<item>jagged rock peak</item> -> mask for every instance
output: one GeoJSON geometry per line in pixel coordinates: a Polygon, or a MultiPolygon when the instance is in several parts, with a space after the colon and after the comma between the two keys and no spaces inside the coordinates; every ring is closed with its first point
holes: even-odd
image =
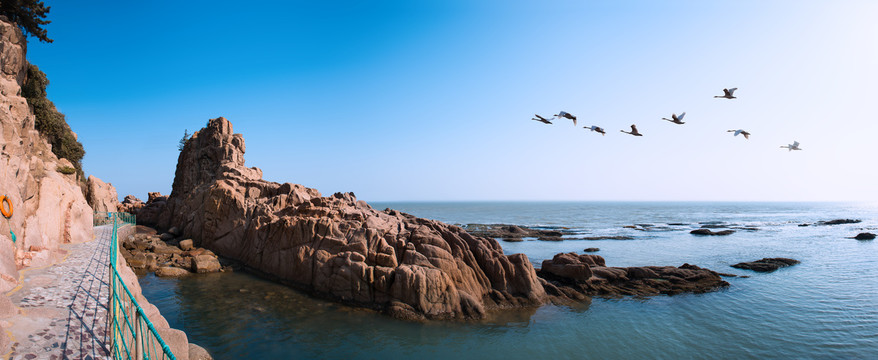
{"type": "MultiPolygon", "coordinates": [[[[224,116],[209,120],[206,127],[194,133],[186,143],[178,158],[178,164],[172,189],[172,194],[182,194],[192,191],[200,185],[211,182],[222,177],[229,170],[245,167],[244,163],[245,143],[242,135],[233,133],[232,124],[224,116]]],[[[257,177],[253,180],[261,178],[261,170],[248,175],[257,177]]]]}

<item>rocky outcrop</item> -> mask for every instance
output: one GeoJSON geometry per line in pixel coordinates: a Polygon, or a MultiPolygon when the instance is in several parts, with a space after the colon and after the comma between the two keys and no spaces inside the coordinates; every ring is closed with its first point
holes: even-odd
{"type": "Polygon", "coordinates": [[[139,211],[145,204],[139,199],[133,195],[129,194],[130,195],[126,195],[122,202],[117,206],[117,211],[130,213],[136,215],[139,211]]]}
{"type": "Polygon", "coordinates": [[[564,299],[574,299],[586,296],[609,296],[632,295],[645,296],[661,294],[672,295],[682,293],[701,293],[711,291],[729,285],[716,272],[685,263],[681,267],[665,266],[627,267],[607,267],[603,257],[596,255],[579,255],[575,253],[556,254],[551,260],[544,260],[538,275],[544,279],[547,293],[564,299]]]}
{"type": "Polygon", "coordinates": [[[34,128],[35,119],[25,99],[21,95],[21,87],[25,80],[27,64],[25,57],[26,47],[25,38],[18,28],[4,19],[0,19],[0,195],[7,196],[13,207],[13,216],[8,220],[0,220],[0,291],[7,291],[15,286],[18,278],[18,268],[49,264],[59,259],[63,255],[58,250],[58,244],[68,242],[80,242],[93,239],[92,212],[77,182],[75,174],[65,175],[57,169],[73,166],[69,161],[57,158],[52,152],[50,146],[34,128]],[[14,244],[10,231],[15,233],[16,240],[14,244]]]}
{"type": "Polygon", "coordinates": [[[746,269],[761,272],[772,272],[780,268],[795,265],[801,262],[797,260],[788,258],[765,258],[750,262],[744,262],[732,265],[731,266],[735,268],[746,269]]]}
{"type": "Polygon", "coordinates": [[[118,197],[115,187],[108,183],[103,182],[101,179],[90,175],[87,180],[87,192],[86,200],[95,212],[112,212],[116,211],[119,204],[118,197]]]}
{"type": "Polygon", "coordinates": [[[242,135],[233,133],[231,123],[222,117],[210,120],[207,127],[193,134],[180,154],[172,192],[164,204],[148,205],[138,213],[138,221],[151,222],[163,229],[178,227],[184,236],[220,255],[239,261],[251,268],[318,295],[357,305],[378,309],[402,318],[419,319],[483,318],[489,309],[539,305],[546,301],[546,294],[531,264],[523,254],[505,255],[496,241],[472,236],[461,228],[391,210],[377,211],[350,193],[339,193],[323,198],[318,191],[294,184],[280,184],[261,180],[261,170],[244,166],[244,141],[242,135]],[[143,213],[151,207],[165,207],[156,217],[143,213]]]}
{"type": "MultiPolygon", "coordinates": [[[[290,183],[280,184],[262,180],[261,170],[244,166],[244,137],[233,132],[231,123],[223,118],[209,120],[207,127],[193,134],[180,153],[172,191],[169,197],[153,196],[138,213],[137,221],[163,229],[176,228],[183,237],[193,239],[195,244],[242,263],[248,268],[319,296],[380,310],[397,317],[408,319],[482,319],[488,310],[539,305],[567,295],[546,293],[546,289],[560,289],[540,278],[524,254],[505,255],[496,240],[475,236],[459,227],[416,217],[389,209],[378,211],[348,192],[324,197],[316,190],[290,183]]],[[[550,276],[585,279],[591,266],[556,269],[550,276]]],[[[615,286],[621,288],[620,278],[609,282],[606,276],[584,281],[599,289],[615,286]]],[[[582,299],[586,292],[568,291],[571,298],[582,299]]],[[[657,290],[668,294],[674,290],[657,290]]],[[[519,233],[514,227],[509,233],[519,233]]]]}

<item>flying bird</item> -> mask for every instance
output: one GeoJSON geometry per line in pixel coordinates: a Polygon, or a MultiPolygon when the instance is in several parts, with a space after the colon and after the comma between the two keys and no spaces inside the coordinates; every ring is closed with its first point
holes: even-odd
{"type": "Polygon", "coordinates": [[[575,126],[577,122],[577,120],[576,116],[573,115],[564,111],[562,111],[558,114],[553,115],[557,118],[564,118],[572,120],[575,126]]]}
{"type": "Polygon", "coordinates": [[[727,132],[734,132],[734,136],[742,135],[746,138],[744,139],[749,139],[749,137],[750,133],[742,129],[739,129],[735,130],[727,130],[727,132]]]}
{"type": "Polygon", "coordinates": [[[797,150],[801,150],[803,149],[799,148],[799,143],[798,141],[794,141],[794,142],[795,143],[784,146],[780,146],[780,148],[786,148],[789,150],[787,151],[797,150]]]}
{"type": "Polygon", "coordinates": [[[685,112],[684,112],[679,115],[673,114],[671,119],[665,118],[661,118],[664,120],[677,124],[684,124],[684,122],[682,120],[686,114],[685,112]]]}
{"type": "Polygon", "coordinates": [[[631,132],[627,132],[623,130],[620,130],[621,132],[635,136],[643,136],[638,131],[635,124],[632,124],[631,127],[631,132]]]}
{"type": "Polygon", "coordinates": [[[588,127],[585,127],[583,128],[588,129],[594,132],[597,132],[603,135],[607,134],[603,131],[605,130],[600,127],[596,126],[592,126],[588,127]]]}
{"type": "Polygon", "coordinates": [[[541,122],[545,124],[551,124],[553,123],[549,120],[537,114],[535,114],[536,118],[532,118],[532,120],[541,122]]]}
{"type": "Polygon", "coordinates": [[[724,93],[724,95],[720,96],[714,96],[714,98],[719,98],[734,99],[737,97],[733,96],[733,95],[737,88],[730,88],[732,89],[725,88],[727,89],[723,89],[724,93]]]}

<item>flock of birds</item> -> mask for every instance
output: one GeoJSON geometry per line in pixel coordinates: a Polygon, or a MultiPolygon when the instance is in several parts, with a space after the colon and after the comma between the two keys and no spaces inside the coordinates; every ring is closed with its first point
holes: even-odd
{"type": "MultiPolygon", "coordinates": [[[[562,111],[550,118],[546,118],[537,114],[532,120],[551,125],[553,120],[560,119],[568,119],[573,121],[575,127],[577,124],[577,117],[565,111],[562,111]]],[[[672,114],[671,118],[662,118],[662,119],[679,125],[686,124],[682,121],[687,113],[683,112],[678,115],[676,113],[672,114]]],[[[734,93],[738,88],[727,88],[723,90],[724,94],[716,96],[713,98],[736,99],[734,93]]],[[[734,136],[742,135],[745,139],[749,139],[750,133],[742,129],[733,129],[726,132],[732,132],[734,136]]],[[[631,124],[631,131],[620,130],[621,132],[635,136],[643,136],[637,129],[636,124],[631,124]]],[[[606,136],[606,132],[603,128],[593,125],[591,126],[585,126],[584,128],[601,134],[606,136]]],[[[794,143],[779,147],[785,148],[789,151],[798,150],[802,150],[799,146],[799,141],[792,142],[794,143]]]]}

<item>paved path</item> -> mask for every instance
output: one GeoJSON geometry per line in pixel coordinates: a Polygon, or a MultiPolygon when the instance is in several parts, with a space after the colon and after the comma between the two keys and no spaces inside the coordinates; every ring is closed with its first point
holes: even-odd
{"type": "Polygon", "coordinates": [[[60,245],[68,254],[64,260],[49,267],[22,270],[22,286],[8,294],[14,305],[21,309],[21,313],[10,319],[13,340],[11,358],[16,359],[109,359],[109,336],[107,326],[107,309],[109,290],[109,255],[112,226],[95,226],[95,239],[85,243],[60,245]]]}

